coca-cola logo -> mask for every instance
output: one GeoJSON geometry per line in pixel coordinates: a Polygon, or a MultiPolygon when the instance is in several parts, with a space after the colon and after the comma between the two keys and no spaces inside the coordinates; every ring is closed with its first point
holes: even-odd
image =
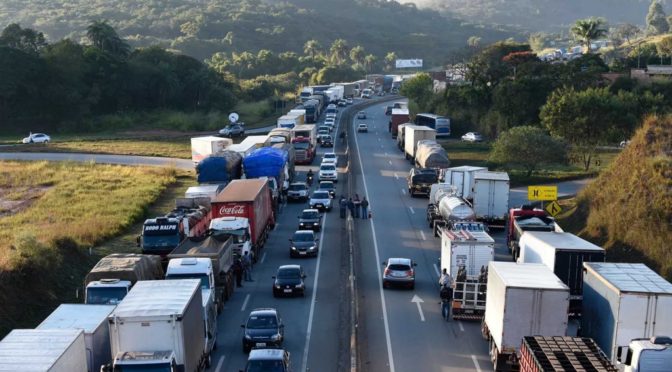
{"type": "Polygon", "coordinates": [[[243,205],[233,205],[225,206],[227,205],[220,207],[219,214],[222,215],[244,215],[245,213],[245,209],[243,205]]]}

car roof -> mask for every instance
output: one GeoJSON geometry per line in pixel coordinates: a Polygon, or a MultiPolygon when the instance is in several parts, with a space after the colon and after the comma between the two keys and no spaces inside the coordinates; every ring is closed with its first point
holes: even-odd
{"type": "Polygon", "coordinates": [[[267,315],[276,315],[277,317],[278,311],[274,308],[257,308],[255,309],[254,309],[250,312],[250,316],[267,315]]]}
{"type": "Polygon", "coordinates": [[[323,194],[327,194],[328,196],[328,192],[323,190],[318,190],[320,189],[316,190],[313,192],[313,196],[316,196],[314,195],[318,193],[323,194]]]}
{"type": "Polygon", "coordinates": [[[278,270],[291,269],[301,269],[301,266],[297,264],[290,264],[286,265],[282,265],[278,267],[278,270]]]}
{"type": "Polygon", "coordinates": [[[327,155],[331,156],[333,156],[331,155],[336,156],[335,152],[331,151],[333,152],[328,152],[324,153],[325,158],[327,155]]]}
{"type": "Polygon", "coordinates": [[[293,185],[302,185],[306,186],[308,185],[304,182],[294,182],[290,184],[290,186],[293,185]]]}
{"type": "Polygon", "coordinates": [[[321,180],[320,185],[334,185],[333,181],[322,181],[321,180]]]}
{"type": "Polygon", "coordinates": [[[301,212],[303,213],[310,212],[315,212],[319,213],[320,212],[316,209],[305,209],[301,212]]]}
{"type": "Polygon", "coordinates": [[[285,351],[282,349],[252,349],[249,355],[248,360],[280,360],[284,359],[284,355],[285,351]]]}
{"type": "Polygon", "coordinates": [[[407,258],[389,258],[387,262],[388,262],[388,265],[397,264],[405,265],[409,265],[410,266],[412,262],[412,260],[407,258]]]}

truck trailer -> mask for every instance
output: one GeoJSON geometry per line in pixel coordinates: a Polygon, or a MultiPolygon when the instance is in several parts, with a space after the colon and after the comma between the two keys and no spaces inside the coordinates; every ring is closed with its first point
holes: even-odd
{"type": "Polygon", "coordinates": [[[93,305],[116,305],[124,298],[136,282],[142,280],[154,280],[163,278],[164,274],[160,257],[155,255],[131,254],[114,253],[104,257],[96,264],[86,276],[84,284],[85,290],[85,303],[93,305]]]}
{"type": "Polygon", "coordinates": [[[510,209],[507,224],[507,246],[514,260],[517,260],[520,254],[519,241],[525,231],[552,231],[561,232],[563,231],[553,218],[548,215],[543,209],[535,208],[530,205],[522,205],[522,206],[510,209]]]}
{"type": "Polygon", "coordinates": [[[509,196],[510,182],[508,174],[504,172],[479,171],[474,173],[473,195],[472,204],[477,220],[485,222],[490,226],[496,226],[503,229],[506,225],[506,220],[509,210],[509,196]]]}
{"type": "Polygon", "coordinates": [[[623,363],[630,366],[632,371],[647,371],[656,369],[637,368],[627,361],[635,358],[643,365],[647,364],[645,354],[652,354],[649,363],[664,366],[668,372],[672,363],[672,347],[663,348],[663,352],[646,353],[661,348],[650,341],[652,337],[672,335],[672,284],[667,281],[645,265],[640,263],[622,263],[584,262],[583,289],[582,331],[584,336],[592,337],[613,363],[623,363]],[[629,355],[636,351],[638,355],[629,355]],[[664,360],[659,360],[656,355],[664,360]]]}
{"type": "Polygon", "coordinates": [[[72,330],[83,330],[86,350],[86,360],[89,372],[98,372],[101,365],[110,363],[111,359],[111,355],[108,320],[107,322],[108,317],[116,307],[115,305],[66,304],[62,304],[35,328],[41,330],[53,329],[72,330]]]}
{"type": "Polygon", "coordinates": [[[392,138],[396,138],[398,133],[398,126],[401,124],[406,123],[410,121],[409,110],[407,109],[392,109],[391,117],[389,123],[389,131],[392,135],[392,138]]]}
{"type": "Polygon", "coordinates": [[[205,337],[200,280],[194,279],[178,280],[140,281],[131,291],[108,318],[110,330],[110,341],[113,358],[112,364],[103,367],[100,372],[118,372],[146,370],[178,371],[191,372],[202,371],[209,363],[210,356],[205,354],[205,337]]]}
{"type": "Polygon", "coordinates": [[[295,160],[296,164],[311,164],[315,156],[317,141],[317,127],[314,125],[301,125],[292,129],[291,137],[292,135],[291,143],[295,151],[295,160]]]}
{"type": "Polygon", "coordinates": [[[404,125],[404,150],[406,159],[411,161],[413,164],[415,160],[415,155],[417,148],[418,141],[423,140],[436,140],[436,131],[428,127],[413,125],[404,125]]]}
{"type": "Polygon", "coordinates": [[[223,151],[234,143],[231,139],[213,136],[205,136],[203,137],[197,137],[191,138],[192,161],[196,164],[209,156],[223,151]]]}
{"type": "Polygon", "coordinates": [[[570,288],[570,298],[569,315],[574,316],[580,316],[582,308],[583,276],[583,262],[605,262],[605,250],[571,233],[561,232],[528,231],[523,233],[519,243],[520,251],[519,263],[542,263],[554,272],[558,278],[570,288]]]}
{"type": "Polygon", "coordinates": [[[484,167],[472,166],[460,166],[456,167],[453,167],[442,169],[439,175],[439,181],[445,183],[455,186],[457,191],[457,195],[468,201],[473,201],[473,196],[474,176],[476,172],[487,171],[488,169],[484,167]]]}
{"type": "Polygon", "coordinates": [[[14,329],[0,343],[0,371],[7,372],[25,371],[40,372],[88,372],[84,332],[82,329],[14,329]]]}
{"type": "Polygon", "coordinates": [[[591,338],[555,336],[551,337],[535,336],[525,336],[522,340],[520,362],[520,372],[560,372],[565,371],[618,372],[617,368],[610,362],[604,353],[591,338]]]}
{"type": "Polygon", "coordinates": [[[556,277],[554,273],[543,264],[521,264],[493,261],[489,263],[488,272],[485,318],[482,324],[482,334],[489,344],[490,356],[495,372],[518,368],[519,350],[522,338],[529,335],[548,336],[562,336],[566,335],[568,320],[567,313],[569,302],[569,288],[556,277]]]}

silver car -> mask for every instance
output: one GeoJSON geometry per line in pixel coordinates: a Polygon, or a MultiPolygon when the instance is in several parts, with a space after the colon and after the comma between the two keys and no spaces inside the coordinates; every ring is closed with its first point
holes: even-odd
{"type": "Polygon", "coordinates": [[[417,264],[413,262],[413,260],[406,258],[389,258],[387,261],[382,263],[385,267],[382,280],[383,288],[386,288],[394,285],[406,287],[410,289],[414,289],[415,281],[415,272],[414,268],[417,264]]]}
{"type": "Polygon", "coordinates": [[[312,195],[309,202],[310,208],[320,210],[320,211],[325,210],[328,212],[332,209],[332,199],[328,191],[324,191],[316,190],[312,195]]]}
{"type": "Polygon", "coordinates": [[[296,182],[290,184],[287,193],[287,198],[290,200],[304,200],[308,199],[308,185],[304,182],[296,182]]]}

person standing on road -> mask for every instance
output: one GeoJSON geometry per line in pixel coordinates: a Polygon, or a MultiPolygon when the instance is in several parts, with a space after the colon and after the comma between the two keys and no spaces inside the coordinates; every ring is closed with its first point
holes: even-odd
{"type": "Polygon", "coordinates": [[[348,203],[347,201],[347,206],[350,212],[352,218],[356,217],[355,216],[354,207],[354,203],[352,199],[353,198],[349,198],[348,203]]]}
{"type": "Polygon", "coordinates": [[[365,196],[360,203],[361,207],[361,215],[362,219],[367,219],[368,217],[368,209],[369,203],[365,196]]]}
{"type": "Polygon", "coordinates": [[[439,280],[439,283],[440,287],[451,286],[452,286],[452,278],[448,272],[447,274],[447,270],[445,267],[442,272],[442,274],[439,280]]]}
{"type": "Polygon", "coordinates": [[[340,212],[340,218],[344,219],[345,217],[346,219],[346,212],[348,204],[346,198],[343,196],[341,196],[341,198],[339,202],[340,212]]]}
{"type": "Polygon", "coordinates": [[[360,218],[361,202],[358,194],[355,194],[355,197],[353,201],[354,205],[354,218],[360,218]]]}
{"type": "Polygon", "coordinates": [[[239,258],[236,258],[233,265],[233,271],[236,279],[237,287],[242,287],[243,269],[241,262],[239,258]]]}
{"type": "Polygon", "coordinates": [[[249,252],[245,252],[242,261],[243,268],[245,279],[245,281],[252,282],[253,280],[251,276],[252,264],[251,256],[250,256],[249,252]]]}

